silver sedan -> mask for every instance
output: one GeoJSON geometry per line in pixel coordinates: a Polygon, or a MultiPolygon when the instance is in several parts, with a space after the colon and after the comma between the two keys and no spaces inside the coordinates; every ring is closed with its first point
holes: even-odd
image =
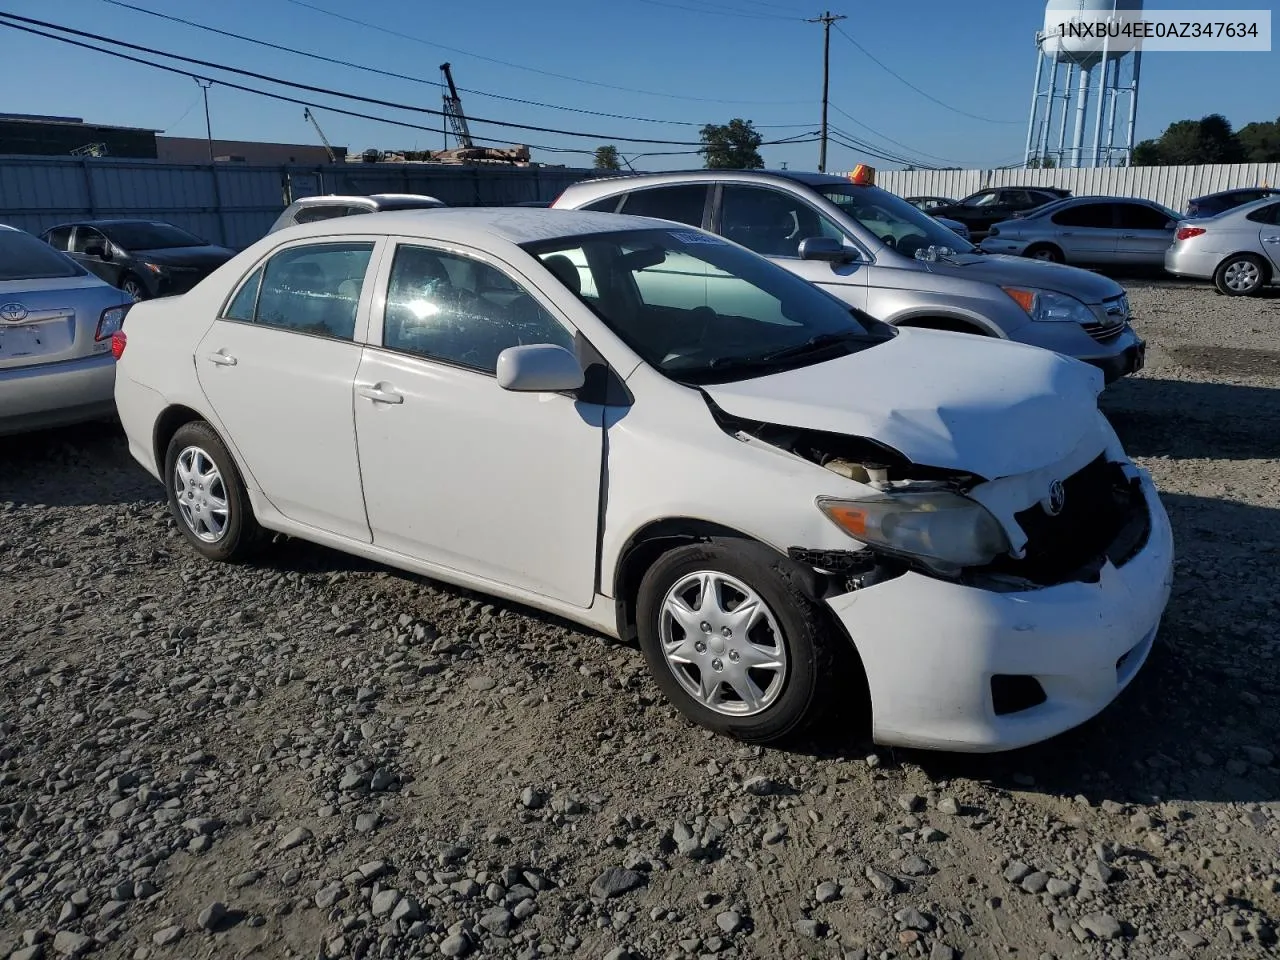
{"type": "Polygon", "coordinates": [[[1272,197],[1234,208],[1212,217],[1185,220],[1178,224],[1174,241],[1165,255],[1165,268],[1169,273],[1182,277],[1213,280],[1218,290],[1226,295],[1246,296],[1259,294],[1267,284],[1280,282],[1280,197],[1272,197]]]}
{"type": "Polygon", "coordinates": [[[90,274],[71,259],[30,234],[0,224],[0,436],[115,415],[113,338],[132,302],[128,295],[90,274]]]}
{"type": "Polygon", "coordinates": [[[1081,196],[1054,202],[1029,211],[1021,217],[994,225],[980,245],[983,252],[1024,256],[1040,260],[1077,265],[1112,267],[1158,267],[1163,265],[1165,252],[1173,241],[1180,214],[1150,200],[1101,196],[1081,196]]]}

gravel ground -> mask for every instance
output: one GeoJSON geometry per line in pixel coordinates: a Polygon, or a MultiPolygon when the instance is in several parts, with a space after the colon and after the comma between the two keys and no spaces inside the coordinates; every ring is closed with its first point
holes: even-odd
{"type": "Polygon", "coordinates": [[[1134,685],[1098,719],[1046,745],[993,758],[878,751],[838,725],[802,748],[760,751],[694,729],[660,700],[638,653],[545,616],[295,542],[276,544],[254,567],[223,567],[197,560],[178,538],[153,481],[130,461],[118,431],[95,425],[0,444],[0,957],[492,957],[673,958],[1274,957],[1280,886],[1280,698],[1280,299],[1230,301],[1202,287],[1145,282],[1131,286],[1138,326],[1151,342],[1148,371],[1111,389],[1104,403],[1131,452],[1154,472],[1177,528],[1177,583],[1161,641],[1134,685]]]}

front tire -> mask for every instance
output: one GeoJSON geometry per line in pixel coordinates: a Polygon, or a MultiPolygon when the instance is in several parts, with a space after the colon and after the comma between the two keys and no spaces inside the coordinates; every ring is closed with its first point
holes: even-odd
{"type": "Polygon", "coordinates": [[[1065,258],[1061,250],[1050,244],[1040,244],[1031,246],[1024,254],[1027,258],[1038,260],[1043,262],[1058,263],[1060,264],[1065,262],[1065,258]]]}
{"type": "Polygon", "coordinates": [[[128,295],[136,303],[148,298],[148,292],[143,282],[137,277],[131,274],[126,274],[121,280],[120,285],[120,289],[128,295]]]}
{"type": "Polygon", "coordinates": [[[750,742],[771,743],[795,736],[825,712],[833,682],[836,636],[829,617],[814,596],[811,572],[752,540],[717,539],[681,547],[662,555],[644,575],[637,596],[637,626],[640,645],[656,682],[673,705],[700,726],[750,742]]]}
{"type": "Polygon", "coordinates": [[[1222,294],[1230,296],[1251,296],[1259,294],[1267,281],[1267,266],[1261,258],[1252,254],[1240,254],[1228,258],[1215,270],[1214,281],[1217,288],[1222,294]]]}
{"type": "Polygon", "coordinates": [[[204,557],[221,562],[235,562],[248,558],[260,545],[265,535],[256,520],[242,479],[226,447],[209,424],[195,420],[180,427],[169,442],[166,452],[164,473],[171,515],[187,542],[204,557]]]}

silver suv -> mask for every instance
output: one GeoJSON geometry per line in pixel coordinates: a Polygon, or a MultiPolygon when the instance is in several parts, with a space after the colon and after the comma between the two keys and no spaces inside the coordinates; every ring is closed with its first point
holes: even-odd
{"type": "Polygon", "coordinates": [[[1111,279],[1073,267],[984,253],[903,199],[864,181],[861,171],[850,177],[794,172],[707,170],[593,179],[569,186],[552,206],[647,216],[704,227],[771,259],[876,318],[898,325],[959,331],[1004,338],[1043,347],[1088,362],[1102,370],[1108,383],[1142,368],[1146,346],[1130,326],[1130,309],[1124,289],[1111,279]]]}
{"type": "Polygon", "coordinates": [[[367,196],[320,195],[299,199],[288,206],[268,230],[269,234],[288,227],[320,220],[382,211],[435,208],[446,207],[445,203],[431,196],[408,194],[376,194],[367,196]]]}

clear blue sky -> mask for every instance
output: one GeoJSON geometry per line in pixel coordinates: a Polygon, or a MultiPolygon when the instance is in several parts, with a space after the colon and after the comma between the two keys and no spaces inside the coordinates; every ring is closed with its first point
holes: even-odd
{"type": "MultiPolygon", "coordinates": [[[[136,5],[296,48],[437,82],[440,62],[451,60],[458,86],[588,110],[688,123],[656,124],[522,105],[463,92],[463,109],[476,116],[607,135],[583,138],[515,131],[473,122],[472,134],[502,141],[589,149],[613,141],[626,155],[693,148],[622,143],[618,135],[695,142],[699,125],[742,117],[753,121],[770,140],[818,128],[821,81],[821,26],[802,21],[822,11],[803,0],[503,0],[467,2],[305,0],[319,7],[448,47],[431,46],[338,19],[288,0],[128,0],[136,5]]],[[[895,152],[966,167],[1013,163],[1022,155],[1035,65],[1034,33],[1043,24],[1043,5],[1032,0],[877,2],[870,0],[832,0],[832,12],[849,15],[839,26],[921,90],[965,112],[1008,122],[982,122],[941,107],[892,77],[833,29],[831,48],[832,125],[895,152]]],[[[204,117],[195,81],[7,29],[0,29],[5,78],[0,88],[0,112],[72,115],[103,123],[158,128],[173,136],[204,136],[204,117]]],[[[279,77],[377,98],[440,109],[437,87],[374,75],[216,36],[94,0],[0,0],[0,10],[279,77]]],[[[1220,111],[1236,126],[1280,114],[1280,52],[1263,53],[1148,53],[1144,59],[1138,122],[1139,139],[1155,136],[1171,121],[1220,111]]],[[[300,107],[216,86],[210,92],[214,137],[317,143],[300,107]]],[[[352,149],[440,148],[442,136],[342,116],[322,109],[316,113],[330,141],[352,149]]],[[[815,169],[817,144],[764,147],[767,165],[815,169]]],[[[296,92],[293,96],[436,127],[441,119],[296,92]]],[[[699,165],[696,156],[641,158],[635,165],[655,169],[699,165]]],[[[833,144],[827,168],[848,169],[867,156],[833,144]]],[[[1149,7],[1203,9],[1210,0],[1164,0],[1149,7]]],[[[545,162],[589,163],[589,157],[534,151],[545,162]]],[[[289,93],[285,89],[241,78],[239,83],[289,93]]]]}

